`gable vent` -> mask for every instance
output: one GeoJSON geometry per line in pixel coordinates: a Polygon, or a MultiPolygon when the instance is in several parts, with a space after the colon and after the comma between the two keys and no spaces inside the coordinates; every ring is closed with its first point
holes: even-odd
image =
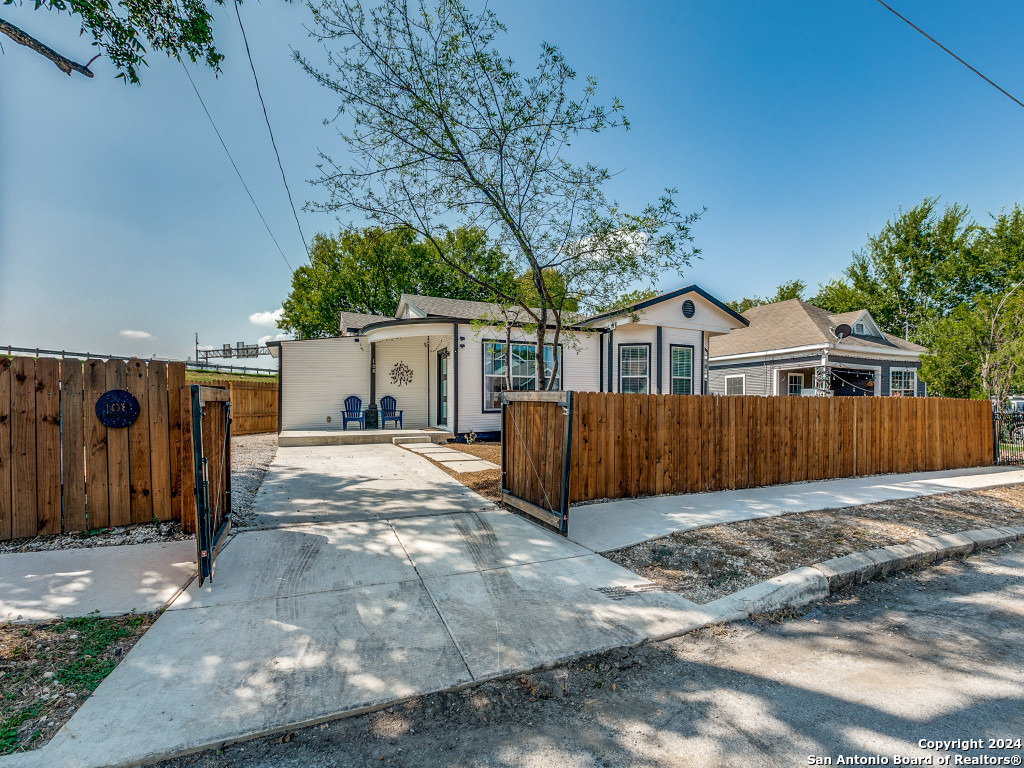
{"type": "Polygon", "coordinates": [[[687,318],[692,318],[695,313],[695,306],[692,300],[687,299],[683,302],[682,307],[682,311],[683,315],[687,318]]]}

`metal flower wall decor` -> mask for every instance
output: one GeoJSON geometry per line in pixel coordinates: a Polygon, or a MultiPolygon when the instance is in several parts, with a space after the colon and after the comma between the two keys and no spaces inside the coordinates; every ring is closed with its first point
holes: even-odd
{"type": "Polygon", "coordinates": [[[400,387],[406,385],[411,385],[413,378],[413,370],[400,360],[393,367],[390,372],[390,377],[391,383],[400,387]]]}

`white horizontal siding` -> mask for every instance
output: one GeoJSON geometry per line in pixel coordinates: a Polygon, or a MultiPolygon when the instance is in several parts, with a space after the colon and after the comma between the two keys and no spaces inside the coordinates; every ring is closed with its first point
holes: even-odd
{"type": "Polygon", "coordinates": [[[428,401],[429,372],[427,336],[378,341],[375,346],[376,372],[376,397],[378,405],[383,397],[390,396],[396,399],[396,408],[403,412],[402,428],[417,429],[429,426],[428,401]],[[412,383],[401,384],[401,380],[392,381],[392,373],[400,364],[412,372],[412,383]]]}
{"type": "Polygon", "coordinates": [[[369,344],[364,349],[351,337],[318,340],[281,342],[281,369],[282,411],[280,430],[342,430],[341,414],[345,398],[354,394],[362,399],[364,407],[369,403],[369,344]]]}
{"type": "Polygon", "coordinates": [[[739,328],[742,324],[722,310],[696,293],[689,293],[670,300],[662,302],[639,311],[639,322],[648,325],[694,330],[699,331],[703,330],[714,333],[725,333],[734,328],[739,328]],[[682,311],[683,303],[687,300],[693,301],[695,311],[693,318],[686,318],[682,311]]]}

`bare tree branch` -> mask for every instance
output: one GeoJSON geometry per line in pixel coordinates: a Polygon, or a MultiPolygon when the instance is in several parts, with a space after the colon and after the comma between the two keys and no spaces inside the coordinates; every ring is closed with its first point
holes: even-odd
{"type": "Polygon", "coordinates": [[[0,18],[0,31],[16,42],[33,50],[51,61],[63,72],[69,76],[75,71],[90,78],[94,77],[94,73],[87,66],[75,62],[65,57],[4,19],[0,18]]]}

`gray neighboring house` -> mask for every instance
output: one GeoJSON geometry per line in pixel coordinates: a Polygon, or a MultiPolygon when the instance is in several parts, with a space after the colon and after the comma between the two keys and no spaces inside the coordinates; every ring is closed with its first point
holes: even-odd
{"type": "Polygon", "coordinates": [[[709,392],[720,395],[800,395],[821,394],[822,390],[838,396],[925,396],[927,387],[917,376],[926,347],[883,333],[866,309],[835,315],[799,300],[794,299],[753,308],[742,314],[750,325],[709,339],[709,392]],[[839,341],[831,331],[840,324],[850,325],[853,334],[839,341]]]}

